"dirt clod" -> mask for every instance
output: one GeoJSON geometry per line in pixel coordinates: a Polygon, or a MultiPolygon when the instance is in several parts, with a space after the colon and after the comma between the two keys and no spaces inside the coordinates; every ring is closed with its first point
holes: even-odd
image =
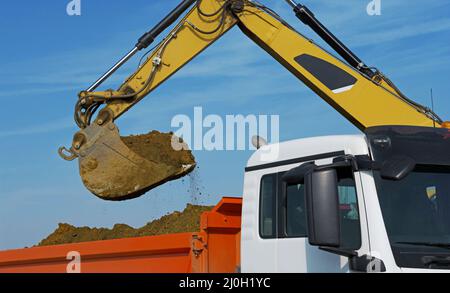
{"type": "Polygon", "coordinates": [[[169,214],[151,222],[140,228],[136,229],[125,224],[116,224],[112,229],[104,228],[77,227],[64,223],[59,224],[57,229],[51,234],[40,242],[37,246],[47,246],[74,243],[115,239],[135,237],[149,236],[189,232],[195,232],[199,231],[200,225],[200,217],[203,212],[210,211],[213,207],[203,206],[197,206],[188,204],[183,212],[176,212],[169,214]]]}

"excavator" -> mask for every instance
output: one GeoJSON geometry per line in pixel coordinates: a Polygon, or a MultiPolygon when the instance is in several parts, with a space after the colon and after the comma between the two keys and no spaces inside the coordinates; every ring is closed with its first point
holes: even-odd
{"type": "Polygon", "coordinates": [[[378,69],[367,65],[326,28],[305,5],[298,4],[292,0],[285,0],[300,21],[308,26],[326,42],[340,57],[336,56],[298,32],[270,8],[254,0],[184,0],[154,27],[140,38],[132,50],[87,89],[80,92],[75,108],[75,121],[80,130],[75,134],[70,148],[61,147],[58,154],[67,161],[78,159],[81,178],[86,188],[101,199],[117,201],[135,198],[168,181],[190,172],[195,165],[186,165],[180,170],[161,161],[155,151],[154,157],[143,157],[130,149],[121,138],[115,121],[198,55],[236,26],[248,37],[359,129],[363,131],[370,127],[388,125],[394,125],[449,128],[450,123],[444,121],[430,109],[411,100],[387,77],[378,69]],[[171,31],[146,53],[146,59],[137,69],[117,90],[96,91],[108,78],[140,51],[145,50],[172,25],[171,31]]]}

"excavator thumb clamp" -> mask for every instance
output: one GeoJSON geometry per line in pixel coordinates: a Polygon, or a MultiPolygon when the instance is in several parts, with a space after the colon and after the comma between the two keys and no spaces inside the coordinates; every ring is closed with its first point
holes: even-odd
{"type": "Polygon", "coordinates": [[[86,188],[101,199],[115,201],[125,200],[139,197],[151,189],[164,183],[181,177],[191,172],[195,167],[195,161],[190,151],[186,150],[187,146],[175,136],[168,134],[162,134],[158,132],[153,132],[148,135],[124,137],[120,137],[118,127],[111,121],[102,121],[98,119],[95,123],[76,133],[70,150],[60,148],[59,153],[65,160],[73,160],[78,158],[80,175],[86,188]],[[172,146],[173,142],[181,144],[180,150],[176,151],[172,146]]]}

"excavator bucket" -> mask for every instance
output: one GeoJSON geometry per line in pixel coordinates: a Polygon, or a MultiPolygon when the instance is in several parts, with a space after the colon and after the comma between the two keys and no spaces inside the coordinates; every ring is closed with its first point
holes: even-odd
{"type": "Polygon", "coordinates": [[[154,131],[146,135],[123,137],[119,136],[119,130],[113,122],[109,122],[103,125],[93,124],[82,130],[75,135],[72,147],[70,150],[71,156],[64,155],[64,148],[60,149],[60,155],[70,160],[78,157],[80,175],[86,188],[101,199],[115,201],[125,200],[138,197],[150,190],[168,181],[183,177],[192,171],[196,165],[194,158],[183,142],[171,134],[165,134],[154,131]],[[173,148],[174,142],[177,146],[178,151],[173,148]]]}

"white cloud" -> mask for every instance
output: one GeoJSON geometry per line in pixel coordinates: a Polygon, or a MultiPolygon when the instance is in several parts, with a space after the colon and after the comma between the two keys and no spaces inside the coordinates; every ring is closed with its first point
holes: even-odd
{"type": "Polygon", "coordinates": [[[398,41],[405,38],[416,37],[433,33],[441,32],[450,30],[450,19],[438,19],[423,23],[417,24],[415,25],[407,24],[393,28],[383,28],[377,31],[368,32],[354,37],[352,43],[354,48],[355,47],[373,45],[380,45],[387,42],[394,41],[398,41]]]}
{"type": "Polygon", "coordinates": [[[64,130],[73,127],[74,123],[70,117],[48,122],[46,122],[39,124],[32,125],[25,127],[16,129],[8,130],[0,130],[0,138],[29,135],[40,134],[54,132],[64,130]]]}

